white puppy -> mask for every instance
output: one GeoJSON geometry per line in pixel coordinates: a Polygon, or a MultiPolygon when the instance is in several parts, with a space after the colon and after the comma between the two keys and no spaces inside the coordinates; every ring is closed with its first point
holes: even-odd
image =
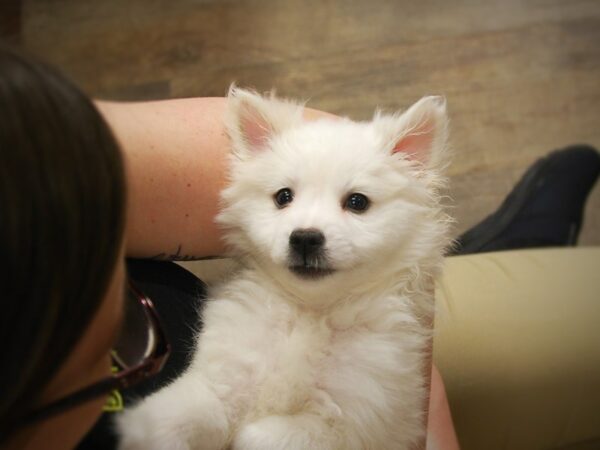
{"type": "Polygon", "coordinates": [[[203,312],[204,324],[190,368],[177,380],[121,416],[118,424],[124,449],[299,449],[406,449],[423,439],[426,398],[427,352],[433,306],[433,279],[440,269],[449,221],[440,208],[438,190],[444,181],[439,169],[444,165],[447,121],[444,99],[426,96],[402,114],[388,115],[377,113],[371,122],[354,122],[347,119],[303,120],[303,106],[232,87],[229,95],[226,123],[232,143],[230,182],[222,195],[222,211],[218,218],[234,256],[243,262],[245,269],[213,292],[203,312]]]}

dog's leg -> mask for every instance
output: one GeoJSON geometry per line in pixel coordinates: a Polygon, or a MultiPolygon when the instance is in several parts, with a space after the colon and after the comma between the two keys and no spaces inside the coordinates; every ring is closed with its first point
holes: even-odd
{"type": "Polygon", "coordinates": [[[268,416],[242,426],[234,438],[232,445],[232,450],[330,450],[344,449],[351,450],[354,448],[348,446],[347,436],[342,436],[320,416],[314,414],[302,413],[303,414],[268,416]]]}
{"type": "Polygon", "coordinates": [[[121,439],[120,450],[219,450],[225,447],[230,430],[230,425],[228,421],[224,406],[221,401],[197,373],[190,371],[170,385],[144,400],[132,409],[123,413],[117,420],[117,425],[121,439]]]}

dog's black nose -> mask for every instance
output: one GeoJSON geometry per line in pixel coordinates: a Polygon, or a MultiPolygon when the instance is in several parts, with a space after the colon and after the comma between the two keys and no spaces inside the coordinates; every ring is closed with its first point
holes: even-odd
{"type": "Polygon", "coordinates": [[[313,256],[321,250],[325,241],[325,236],[321,231],[314,229],[297,229],[292,232],[289,239],[290,246],[297,254],[305,256],[313,256]]]}

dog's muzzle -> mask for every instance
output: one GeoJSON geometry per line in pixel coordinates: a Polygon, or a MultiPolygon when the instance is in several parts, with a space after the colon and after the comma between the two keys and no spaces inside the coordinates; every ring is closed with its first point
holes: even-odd
{"type": "Polygon", "coordinates": [[[289,239],[289,266],[290,270],[301,277],[312,278],[321,277],[329,274],[333,272],[327,261],[325,249],[325,236],[320,230],[312,229],[297,229],[292,232],[289,239]]]}

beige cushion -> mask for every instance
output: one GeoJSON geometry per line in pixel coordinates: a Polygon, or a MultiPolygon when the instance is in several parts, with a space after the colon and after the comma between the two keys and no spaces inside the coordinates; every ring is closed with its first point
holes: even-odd
{"type": "Polygon", "coordinates": [[[438,311],[434,344],[434,359],[444,378],[458,435],[463,449],[485,449],[600,448],[600,248],[570,248],[501,252],[447,258],[444,277],[439,282],[437,291],[438,311]]]}

